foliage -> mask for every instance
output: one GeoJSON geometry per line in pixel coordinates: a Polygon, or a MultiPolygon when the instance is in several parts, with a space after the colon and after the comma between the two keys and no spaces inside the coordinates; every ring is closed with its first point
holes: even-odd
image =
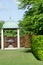
{"type": "Polygon", "coordinates": [[[20,4],[19,4],[21,9],[26,8],[24,9],[28,8],[27,9],[24,14],[23,18],[20,22],[19,20],[19,26],[23,28],[24,28],[26,35],[27,33],[34,34],[38,34],[42,35],[43,33],[43,0],[19,0],[20,4]]]}
{"type": "Polygon", "coordinates": [[[41,3],[43,3],[43,0],[18,0],[19,2],[18,7],[19,5],[20,10],[21,9],[28,7],[29,7],[29,5],[33,4],[37,4],[37,5],[41,3]]]}
{"type": "Polygon", "coordinates": [[[32,47],[31,45],[32,49],[32,50],[34,54],[38,59],[43,60],[43,36],[41,36],[39,35],[43,35],[43,0],[17,0],[21,3],[19,3],[19,8],[22,9],[26,9],[25,13],[24,14],[23,18],[20,22],[19,20],[19,26],[23,29],[25,30],[25,34],[29,33],[32,34],[38,34],[39,36],[33,36],[32,39],[32,47]]]}
{"type": "Polygon", "coordinates": [[[4,36],[7,37],[5,36],[10,37],[12,37],[13,35],[13,37],[16,36],[17,36],[17,30],[4,30],[4,36]]]}
{"type": "Polygon", "coordinates": [[[31,44],[32,51],[36,57],[37,58],[41,60],[43,60],[43,36],[41,35],[37,35],[39,36],[32,36],[32,46],[31,44]]]}
{"type": "Polygon", "coordinates": [[[1,20],[0,23],[0,36],[1,34],[1,29],[4,23],[5,22],[1,20]]]}
{"type": "Polygon", "coordinates": [[[1,29],[4,23],[4,21],[0,21],[0,27],[1,29]]]}

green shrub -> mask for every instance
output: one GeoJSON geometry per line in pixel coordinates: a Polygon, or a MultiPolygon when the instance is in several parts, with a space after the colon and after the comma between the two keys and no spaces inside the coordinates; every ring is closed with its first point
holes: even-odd
{"type": "Polygon", "coordinates": [[[36,35],[32,36],[32,43],[31,48],[33,53],[36,57],[37,59],[42,60],[43,60],[43,35],[36,35]]]}

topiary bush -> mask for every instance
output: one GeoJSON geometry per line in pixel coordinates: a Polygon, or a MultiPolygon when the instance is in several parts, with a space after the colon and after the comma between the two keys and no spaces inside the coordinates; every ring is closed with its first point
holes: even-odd
{"type": "Polygon", "coordinates": [[[37,59],[42,60],[43,60],[43,35],[33,35],[32,37],[32,41],[31,48],[33,53],[37,59]]]}

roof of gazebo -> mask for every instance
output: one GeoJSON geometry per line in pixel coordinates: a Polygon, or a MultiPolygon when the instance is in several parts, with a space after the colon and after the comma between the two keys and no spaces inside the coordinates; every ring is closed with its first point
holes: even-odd
{"type": "Polygon", "coordinates": [[[18,23],[17,23],[13,21],[8,21],[10,22],[6,22],[4,23],[2,28],[4,29],[8,29],[13,28],[11,29],[15,28],[19,28],[18,23]]]}

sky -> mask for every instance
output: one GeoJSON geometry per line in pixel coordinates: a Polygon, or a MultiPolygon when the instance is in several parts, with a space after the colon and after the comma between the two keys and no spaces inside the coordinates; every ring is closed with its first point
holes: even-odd
{"type": "Polygon", "coordinates": [[[16,22],[21,19],[22,19],[24,12],[24,10],[19,10],[18,7],[17,2],[18,4],[17,0],[0,0],[0,20],[4,20],[5,21],[9,20],[10,17],[12,17],[10,18],[16,22]]]}

